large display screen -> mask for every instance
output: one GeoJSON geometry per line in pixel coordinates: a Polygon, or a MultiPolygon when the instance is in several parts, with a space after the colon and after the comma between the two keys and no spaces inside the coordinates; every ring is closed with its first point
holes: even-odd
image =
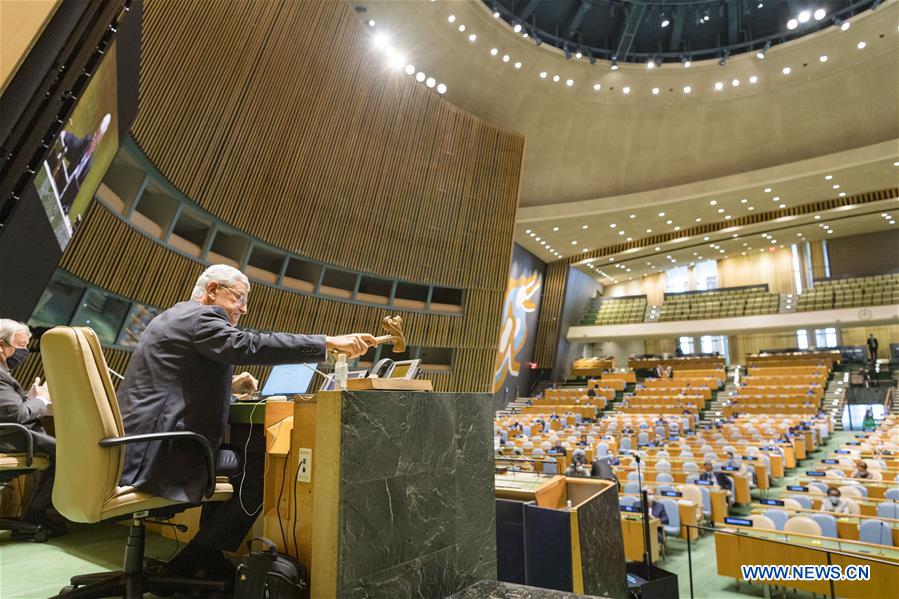
{"type": "Polygon", "coordinates": [[[49,156],[35,176],[34,183],[61,250],[65,248],[71,238],[118,149],[119,130],[118,132],[116,47],[113,43],[77,104],[65,126],[58,136],[49,156]]]}

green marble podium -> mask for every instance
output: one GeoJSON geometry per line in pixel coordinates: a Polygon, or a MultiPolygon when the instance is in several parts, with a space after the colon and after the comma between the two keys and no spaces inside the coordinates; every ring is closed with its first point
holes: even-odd
{"type": "Polygon", "coordinates": [[[266,483],[266,532],[288,552],[298,556],[310,569],[312,598],[446,597],[480,580],[496,578],[495,523],[492,446],[492,400],[491,395],[392,391],[319,392],[313,400],[295,403],[290,451],[281,457],[273,454],[266,483]],[[286,480],[288,489],[277,502],[279,484],[286,480]]]}

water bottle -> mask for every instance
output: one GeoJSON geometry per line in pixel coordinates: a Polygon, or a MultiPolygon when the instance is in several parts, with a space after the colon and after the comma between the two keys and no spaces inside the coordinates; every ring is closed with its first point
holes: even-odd
{"type": "Polygon", "coordinates": [[[348,365],[346,359],[346,354],[338,354],[337,361],[335,365],[334,375],[335,381],[335,386],[337,389],[342,391],[347,389],[348,373],[348,365]]]}

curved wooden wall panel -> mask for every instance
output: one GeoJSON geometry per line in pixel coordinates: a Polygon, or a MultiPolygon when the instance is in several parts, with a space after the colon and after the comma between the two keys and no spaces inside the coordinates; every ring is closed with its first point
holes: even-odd
{"type": "Polygon", "coordinates": [[[141,72],[141,111],[132,133],[150,160],[184,193],[224,221],[274,245],[331,264],[411,281],[468,288],[501,289],[507,275],[523,151],[523,138],[497,128],[462,111],[405,74],[388,70],[370,43],[371,34],[348,2],[194,2],[147,0],[145,7],[141,72]]]}
{"type": "MultiPolygon", "coordinates": [[[[187,299],[204,265],[171,251],[131,226],[98,202],[93,202],[84,222],[63,257],[59,267],[82,279],[111,292],[156,306],[165,307],[187,299]]],[[[489,391],[492,362],[503,291],[472,289],[465,294],[466,311],[464,316],[420,314],[404,314],[408,343],[413,346],[453,348],[452,373],[429,373],[437,390],[489,391]]],[[[353,304],[306,296],[254,282],[252,287],[248,314],[241,321],[241,325],[253,329],[335,334],[354,331],[379,332],[381,319],[390,309],[353,304]]],[[[121,372],[127,362],[127,357],[110,367],[121,372]]],[[[256,376],[264,376],[268,369],[248,368],[256,376]]],[[[35,373],[23,370],[23,381],[35,373]]],[[[108,350],[118,357],[120,350],[108,350]]]]}

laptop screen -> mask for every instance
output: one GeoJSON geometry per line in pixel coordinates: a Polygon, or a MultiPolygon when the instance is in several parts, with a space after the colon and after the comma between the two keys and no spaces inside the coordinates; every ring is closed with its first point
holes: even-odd
{"type": "Polygon", "coordinates": [[[312,378],[315,373],[313,369],[317,367],[317,362],[308,364],[291,364],[277,365],[273,367],[269,376],[264,385],[260,395],[266,397],[281,395],[288,396],[307,393],[312,378]]]}

